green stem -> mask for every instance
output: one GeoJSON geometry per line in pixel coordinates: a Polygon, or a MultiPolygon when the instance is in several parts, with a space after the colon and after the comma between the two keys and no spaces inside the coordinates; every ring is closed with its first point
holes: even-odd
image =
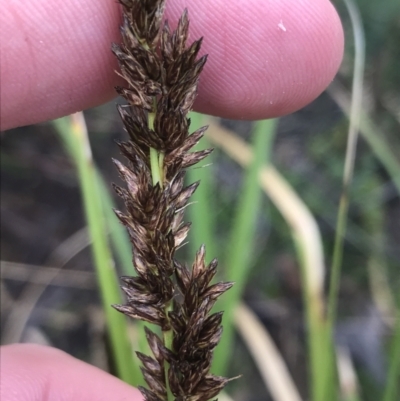
{"type": "MultiPolygon", "coordinates": [[[[195,254],[200,244],[205,244],[207,251],[206,257],[208,262],[217,255],[218,244],[214,234],[215,216],[215,195],[213,195],[213,175],[214,177],[212,163],[215,150],[211,155],[197,165],[197,168],[188,169],[187,174],[187,182],[192,183],[198,181],[202,182],[191,198],[195,205],[188,208],[189,219],[192,223],[191,229],[189,233],[189,245],[191,254],[195,254]]],[[[192,132],[207,124],[206,123],[202,114],[191,112],[190,116],[192,132]]],[[[192,150],[195,151],[211,148],[211,143],[205,135],[201,140],[192,150]]]]}
{"type": "Polygon", "coordinates": [[[340,201],[337,222],[333,258],[331,268],[331,275],[329,288],[328,305],[328,327],[331,335],[335,324],[338,294],[340,282],[344,238],[346,233],[347,218],[349,203],[349,190],[353,176],[357,142],[360,125],[362,106],[363,84],[365,60],[365,42],[364,31],[360,14],[358,9],[356,3],[350,0],[343,0],[346,6],[352,23],[355,46],[355,59],[353,72],[352,93],[349,128],[343,177],[343,189],[340,201]]]}
{"type": "MultiPolygon", "coordinates": [[[[159,184],[162,189],[164,182],[164,156],[165,156],[163,152],[158,152],[155,148],[150,148],[150,162],[152,178],[153,186],[159,184]]],[[[169,364],[168,362],[164,360],[164,364],[165,382],[167,394],[167,401],[173,401],[174,397],[171,391],[169,382],[168,378],[169,364]]],[[[173,333],[172,329],[163,332],[163,339],[164,345],[167,349],[172,350],[173,337],[173,333]]],[[[155,113],[149,113],[149,128],[152,129],[154,128],[155,113]]],[[[172,310],[172,305],[171,303],[165,308],[165,313],[168,320],[168,312],[172,310]]],[[[154,98],[153,102],[154,110],[156,110],[156,99],[154,98]]]]}
{"type": "MultiPolygon", "coordinates": [[[[164,155],[161,151],[160,154],[155,148],[150,148],[150,161],[152,177],[153,186],[159,184],[162,188],[164,179],[163,168],[164,155]]],[[[155,112],[153,113],[149,113],[148,118],[148,124],[149,128],[153,130],[154,128],[155,112]]],[[[153,109],[156,110],[157,108],[156,97],[153,100],[153,109]]]]}
{"type": "Polygon", "coordinates": [[[343,249],[344,237],[346,229],[347,215],[349,203],[349,199],[346,190],[340,198],[338,215],[335,236],[330,282],[328,302],[328,317],[329,331],[332,332],[336,318],[336,311],[337,301],[340,284],[341,267],[343,256],[343,249]]]}
{"type": "Polygon", "coordinates": [[[110,238],[114,248],[116,256],[121,266],[121,269],[125,275],[132,275],[136,274],[132,264],[132,254],[131,245],[125,230],[116,217],[113,211],[115,207],[113,200],[103,179],[96,169],[96,178],[98,182],[98,186],[100,191],[100,198],[102,202],[103,212],[106,219],[110,234],[110,238]]]}
{"type": "Polygon", "coordinates": [[[139,367],[134,363],[132,350],[128,335],[128,328],[125,316],[113,310],[110,306],[121,302],[118,282],[107,237],[101,201],[101,193],[95,167],[92,158],[85,125],[83,115],[79,113],[53,122],[77,167],[80,189],[81,189],[85,214],[92,243],[92,254],[105,315],[108,334],[118,376],[123,380],[133,385],[138,385],[140,381],[140,374],[139,367]]]}
{"type": "Polygon", "coordinates": [[[160,182],[162,182],[163,183],[165,179],[164,174],[164,160],[165,154],[162,152],[160,152],[158,156],[158,162],[160,178],[160,182]]]}
{"type": "MultiPolygon", "coordinates": [[[[167,361],[164,361],[164,365],[165,379],[167,394],[167,401],[173,401],[174,397],[171,391],[169,382],[168,378],[169,364],[167,361]]],[[[172,350],[173,333],[171,329],[167,331],[163,331],[163,337],[164,345],[167,349],[172,350]]],[[[167,314],[169,309],[170,308],[167,308],[167,314]]]]}
{"type": "Polygon", "coordinates": [[[224,333],[220,346],[216,348],[213,366],[217,374],[224,374],[228,366],[229,358],[232,354],[234,328],[233,326],[234,310],[242,295],[246,284],[246,280],[252,260],[254,238],[256,221],[259,211],[262,197],[262,193],[259,184],[259,175],[261,167],[269,159],[275,134],[276,120],[265,120],[257,123],[253,135],[253,146],[254,156],[247,170],[238,203],[225,263],[227,267],[227,279],[236,283],[223,297],[220,302],[220,307],[224,312],[223,321],[224,333]]]}
{"type": "Polygon", "coordinates": [[[152,178],[153,186],[157,185],[159,183],[162,188],[162,177],[160,169],[159,159],[159,155],[158,152],[154,148],[150,148],[150,161],[152,178]]]}
{"type": "Polygon", "coordinates": [[[322,311],[323,307],[320,299],[310,287],[309,271],[305,254],[304,240],[294,231],[292,235],[299,260],[303,286],[303,290],[302,294],[305,307],[306,319],[308,326],[307,342],[310,368],[310,378],[311,400],[316,401],[322,400],[327,401],[336,400],[336,389],[334,373],[334,354],[333,346],[322,311]]]}

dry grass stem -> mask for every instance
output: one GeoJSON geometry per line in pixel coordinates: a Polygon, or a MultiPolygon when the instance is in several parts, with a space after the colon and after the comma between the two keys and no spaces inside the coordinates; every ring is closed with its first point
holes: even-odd
{"type": "Polygon", "coordinates": [[[358,400],[359,392],[359,388],[357,379],[357,375],[350,355],[349,350],[343,347],[336,347],[337,364],[338,376],[341,394],[343,400],[358,400]]]}
{"type": "MultiPolygon", "coordinates": [[[[29,280],[29,285],[24,290],[6,320],[5,329],[3,335],[3,343],[6,344],[15,342],[21,340],[24,331],[26,327],[27,323],[39,300],[48,286],[58,279],[59,281],[64,283],[60,276],[63,271],[63,267],[75,256],[90,244],[87,238],[87,230],[84,228],[75,233],[57,247],[50,255],[49,260],[59,263],[59,267],[47,269],[39,268],[36,275],[29,280]]],[[[25,265],[5,261],[1,261],[2,277],[12,276],[16,277],[16,272],[23,273],[25,265]]]]}
{"type": "MultiPolygon", "coordinates": [[[[324,395],[328,391],[329,378],[331,374],[331,353],[325,353],[329,345],[327,336],[323,285],[324,281],[325,269],[323,257],[322,242],[318,226],[310,211],[286,181],[272,165],[261,167],[259,178],[261,187],[282,215],[290,227],[299,256],[304,290],[303,293],[306,310],[307,323],[310,331],[309,337],[310,374],[313,397],[318,400],[323,399],[324,395]]],[[[242,166],[249,166],[253,156],[251,148],[235,134],[215,124],[210,124],[209,139],[242,166]]]]}
{"type": "MultiPolygon", "coordinates": [[[[307,286],[314,300],[318,304],[318,309],[321,319],[323,318],[324,299],[323,298],[323,286],[325,273],[325,269],[321,236],[316,222],[311,213],[297,195],[281,176],[277,170],[271,165],[263,167],[260,173],[260,184],[272,201],[288,222],[296,236],[302,243],[302,248],[304,252],[305,265],[307,269],[307,286]]],[[[250,164],[252,156],[251,148],[241,139],[233,133],[212,122],[211,121],[207,135],[211,141],[223,150],[242,166],[246,166],[250,164]]]]}
{"type": "Polygon", "coordinates": [[[240,304],[235,311],[235,324],[250,352],[274,401],[302,401],[300,396],[281,355],[275,345],[272,339],[255,314],[248,308],[244,304],[240,304]]]}

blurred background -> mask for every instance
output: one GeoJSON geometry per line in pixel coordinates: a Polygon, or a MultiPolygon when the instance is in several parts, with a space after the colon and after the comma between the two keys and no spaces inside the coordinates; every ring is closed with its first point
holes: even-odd
{"type": "MultiPolygon", "coordinates": [[[[1,343],[32,342],[51,345],[113,373],[114,369],[105,330],[105,320],[100,301],[76,169],[54,125],[47,123],[4,132],[1,136],[1,343]]],[[[378,401],[387,382],[395,325],[394,318],[400,307],[400,84],[400,3],[393,0],[357,0],[365,31],[366,51],[362,123],[355,164],[355,171],[349,194],[350,204],[343,254],[342,276],[338,302],[338,318],[335,328],[336,344],[343,350],[344,360],[356,376],[347,380],[361,401],[378,401]]],[[[346,53],[340,72],[330,88],[306,108],[275,121],[270,161],[301,198],[316,220],[321,233],[326,270],[331,266],[346,147],[354,60],[354,40],[348,13],[342,2],[336,2],[346,31],[346,53]]],[[[260,198],[252,234],[252,248],[248,249],[244,301],[268,331],[303,399],[308,398],[306,335],[300,268],[289,227],[278,210],[264,193],[260,198]]],[[[223,271],[231,249],[232,216],[236,215],[245,172],[221,147],[212,144],[212,130],[222,127],[250,143],[255,125],[251,122],[220,120],[212,124],[209,142],[216,147],[208,166],[201,171],[209,176],[207,185],[213,192],[205,209],[213,219],[213,243],[208,244],[220,259],[223,271]]],[[[114,141],[126,139],[114,102],[84,112],[94,159],[108,187],[119,179],[110,158],[122,158],[114,141]]],[[[243,374],[245,378],[230,384],[230,392],[235,400],[268,400],[272,399],[241,336],[235,335],[235,357],[231,362],[230,375],[243,374]]],[[[193,256],[191,246],[182,249],[181,257],[189,261],[193,256]]],[[[116,269],[122,272],[119,260],[115,258],[116,269]]],[[[112,194],[117,205],[120,201],[112,194]]]]}

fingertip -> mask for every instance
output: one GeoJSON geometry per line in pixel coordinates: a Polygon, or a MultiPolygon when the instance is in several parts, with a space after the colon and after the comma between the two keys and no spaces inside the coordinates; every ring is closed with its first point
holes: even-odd
{"type": "Polygon", "coordinates": [[[141,401],[142,397],[139,391],[103,371],[76,359],[61,351],[53,348],[30,344],[14,344],[16,345],[3,346],[1,350],[1,363],[0,367],[2,380],[0,395],[2,400],[13,401],[41,401],[45,400],[58,401],[75,401],[94,400],[98,401],[123,400],[141,401]]]}
{"type": "MultiPolygon", "coordinates": [[[[329,85],[339,67],[343,52],[343,33],[339,17],[329,0],[245,0],[233,0],[228,3],[224,0],[175,0],[167,3],[167,18],[176,22],[184,8],[188,7],[191,24],[191,40],[204,36],[202,52],[210,54],[200,80],[199,94],[195,106],[199,112],[235,119],[258,119],[278,116],[297,110],[313,100],[329,85]]],[[[119,42],[120,9],[114,0],[99,2],[95,0],[33,0],[26,4],[0,0],[0,52],[2,56],[0,67],[0,130],[52,119],[101,104],[115,96],[113,87],[117,81],[115,71],[117,63],[110,50],[111,42],[119,42]]]]}
{"type": "Polygon", "coordinates": [[[191,24],[191,37],[195,38],[204,35],[203,52],[210,54],[200,82],[199,94],[196,104],[197,111],[237,119],[258,119],[278,116],[292,112],[304,106],[313,100],[329,85],[339,68],[343,54],[343,31],[337,12],[328,0],[305,0],[301,2],[293,0],[265,1],[253,0],[230,2],[228,7],[224,0],[212,0],[212,12],[203,11],[208,7],[202,3],[186,0],[176,0],[170,8],[169,14],[172,19],[176,19],[180,9],[185,6],[190,6],[191,24]]]}
{"type": "Polygon", "coordinates": [[[0,14],[0,51],[2,58],[0,69],[1,92],[0,117],[0,129],[7,129],[14,126],[30,124],[55,118],[101,104],[116,95],[112,88],[117,78],[114,72],[117,67],[117,62],[111,52],[111,42],[120,40],[118,26],[120,19],[120,9],[114,0],[99,2],[95,0],[78,1],[74,0],[34,0],[27,2],[10,2],[0,0],[2,12],[0,14]]]}

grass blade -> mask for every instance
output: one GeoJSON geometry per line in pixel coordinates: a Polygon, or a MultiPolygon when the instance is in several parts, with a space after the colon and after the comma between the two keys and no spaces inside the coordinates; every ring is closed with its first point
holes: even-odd
{"type": "Polygon", "coordinates": [[[331,335],[335,324],[338,294],[340,282],[341,268],[343,252],[343,247],[346,230],[349,201],[349,190],[353,175],[355,160],[358,135],[360,124],[362,104],[363,85],[365,58],[365,40],[364,31],[360,14],[355,2],[351,0],[343,0],[348,10],[353,28],[355,45],[355,58],[352,91],[352,97],[350,115],[350,120],[343,179],[343,187],[340,199],[337,221],[329,287],[328,304],[328,324],[331,335]]]}
{"type": "Polygon", "coordinates": [[[283,359],[270,335],[254,313],[247,307],[241,303],[235,311],[235,324],[251,354],[274,401],[302,401],[301,397],[292,379],[283,359]]]}
{"type": "Polygon", "coordinates": [[[348,349],[345,347],[336,347],[336,355],[338,370],[338,379],[340,385],[341,395],[341,401],[361,401],[359,394],[359,386],[355,369],[353,365],[353,362],[348,349]]]}
{"type": "MultiPolygon", "coordinates": [[[[309,329],[308,341],[309,347],[311,377],[310,378],[312,399],[316,401],[327,400],[335,397],[335,388],[328,383],[332,371],[331,360],[329,356],[329,350],[331,346],[327,333],[324,312],[323,287],[325,271],[322,247],[322,241],[316,221],[306,206],[286,181],[271,165],[264,165],[260,171],[259,180],[261,187],[278,209],[290,227],[298,251],[302,275],[304,299],[306,308],[306,319],[309,329]],[[326,391],[330,389],[330,394],[326,398],[326,391]]],[[[234,160],[244,167],[250,165],[253,155],[250,147],[236,135],[227,130],[211,124],[208,134],[212,142],[221,148],[234,160]]],[[[229,348],[226,352],[232,352],[229,348]]]]}
{"type": "Polygon", "coordinates": [[[96,170],[96,180],[97,178],[103,209],[103,213],[105,217],[107,225],[109,229],[110,237],[111,242],[115,250],[115,254],[121,265],[123,273],[126,275],[137,275],[133,268],[132,255],[132,248],[127,234],[124,227],[121,224],[116,217],[113,211],[115,206],[107,187],[99,173],[96,170]]]}
{"type": "Polygon", "coordinates": [[[259,184],[259,175],[261,167],[269,157],[275,133],[276,120],[265,120],[257,123],[253,134],[253,141],[254,156],[248,165],[240,193],[230,239],[228,246],[228,253],[224,261],[227,271],[226,278],[236,284],[224,296],[221,301],[219,307],[225,311],[223,318],[224,335],[220,345],[215,352],[214,369],[219,374],[224,374],[231,354],[233,339],[233,329],[234,309],[240,300],[246,284],[246,276],[251,263],[252,247],[254,237],[256,221],[259,211],[261,200],[261,190],[259,184]]]}
{"type": "Polygon", "coordinates": [[[121,302],[118,282],[115,271],[111,253],[108,243],[101,201],[101,192],[91,154],[83,113],[78,113],[71,116],[53,121],[71,157],[76,164],[86,218],[92,243],[92,252],[103,305],[110,342],[118,376],[126,382],[136,386],[139,382],[140,374],[139,367],[134,363],[132,350],[128,335],[128,325],[125,317],[112,309],[110,305],[121,302]]]}
{"type": "MultiPolygon", "coordinates": [[[[361,110],[360,133],[369,145],[371,149],[375,154],[379,161],[386,170],[389,175],[399,194],[400,194],[400,163],[398,159],[392,151],[389,144],[385,142],[384,138],[380,134],[381,129],[377,127],[365,111],[361,110]]],[[[350,115],[350,94],[339,83],[335,82],[330,87],[328,91],[330,95],[346,115],[350,115]]]]}
{"type": "MultiPolygon", "coordinates": [[[[200,180],[200,184],[196,191],[191,198],[194,205],[189,206],[188,211],[189,219],[192,223],[191,229],[189,234],[190,242],[189,241],[191,255],[195,254],[201,244],[205,244],[207,251],[207,259],[208,261],[218,256],[216,249],[214,237],[214,226],[215,218],[213,213],[214,209],[212,204],[213,200],[212,191],[213,193],[212,166],[208,165],[212,162],[213,153],[207,159],[197,165],[196,168],[192,168],[187,171],[187,175],[188,183],[192,183],[196,181],[200,180]]],[[[192,131],[193,131],[205,125],[204,117],[201,114],[192,112],[190,115],[192,131]]],[[[197,146],[192,150],[195,151],[211,147],[210,143],[207,137],[203,137],[197,146]]]]}

